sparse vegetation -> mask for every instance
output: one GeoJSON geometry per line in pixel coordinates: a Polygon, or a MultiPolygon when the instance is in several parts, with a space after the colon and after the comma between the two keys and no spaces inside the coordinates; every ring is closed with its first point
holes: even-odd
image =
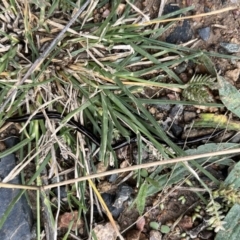
{"type": "MultiPolygon", "coordinates": [[[[208,143],[203,146],[204,150],[197,148],[194,153],[177,144],[160,123],[159,119],[149,111],[149,106],[166,105],[200,106],[205,109],[210,107],[219,109],[225,107],[231,111],[231,102],[225,102],[223,80],[221,76],[221,82],[210,57],[218,57],[239,60],[237,56],[210,52],[164,42],[158,38],[176,22],[168,19],[182,16],[192,10],[192,6],[152,19],[146,19],[146,14],[135,6],[133,1],[110,1],[110,8],[103,8],[109,1],[71,1],[65,0],[43,1],[34,0],[30,1],[1,1],[0,26],[1,43],[0,48],[0,122],[3,127],[6,119],[15,115],[42,112],[47,120],[27,121],[17,128],[21,129],[20,143],[11,148],[0,153],[1,158],[13,152],[17,152],[20,162],[3,182],[0,187],[13,187],[5,184],[21,172],[23,185],[18,197],[13,199],[0,223],[0,228],[19,197],[28,190],[35,190],[36,204],[35,218],[37,223],[37,239],[45,239],[41,236],[48,234],[47,239],[58,239],[59,217],[62,213],[71,212],[84,222],[84,232],[70,231],[75,223],[70,222],[61,239],[71,239],[80,235],[90,238],[93,234],[94,212],[94,204],[101,205],[119,237],[123,239],[97,186],[102,180],[98,175],[90,176],[99,172],[98,163],[103,162],[105,172],[110,167],[123,171],[120,167],[119,156],[111,147],[112,143],[131,139],[132,135],[136,136],[137,150],[136,165],[133,173],[136,192],[130,208],[137,208],[141,216],[147,213],[145,206],[148,197],[159,195],[159,200],[151,207],[155,208],[164,202],[170,194],[179,188],[202,189],[197,192],[199,202],[207,207],[206,214],[211,217],[211,226],[217,231],[224,228],[223,220],[227,213],[220,212],[222,205],[216,202],[216,192],[221,198],[225,194],[232,199],[240,194],[238,188],[221,188],[223,180],[218,179],[206,168],[216,163],[223,166],[233,164],[229,149],[236,151],[238,144],[221,145],[216,143],[214,150],[208,143]],[[209,74],[195,75],[186,83],[174,72],[175,67],[188,62],[202,65],[209,74]],[[101,139],[100,149],[91,141],[67,125],[71,118],[79,122],[101,139]],[[48,120],[46,110],[56,111],[64,114],[64,119],[60,122],[48,120]],[[140,171],[145,166],[143,159],[147,152],[156,168],[144,173],[140,171]],[[84,3],[86,7],[70,27],[65,27],[84,3]],[[189,162],[183,157],[205,153],[209,154],[199,159],[193,157],[189,162]],[[96,8],[106,12],[102,19],[96,20],[96,8]],[[64,186],[66,193],[64,200],[60,198],[60,186],[64,186]],[[174,99],[159,98],[165,94],[175,95],[174,99]],[[218,150],[229,150],[223,157],[218,156],[218,150]],[[221,93],[217,100],[213,92],[220,88],[221,93]],[[43,221],[47,221],[50,232],[43,228],[43,221]],[[207,177],[214,187],[204,181],[202,176],[207,177]],[[164,160],[181,158],[173,163],[164,160]],[[190,178],[192,186],[187,185],[190,178]],[[148,95],[148,90],[155,94],[148,95]]],[[[166,225],[166,233],[175,230],[166,225]]],[[[211,128],[218,129],[217,121],[211,128]]],[[[183,195],[181,202],[187,201],[183,195]]],[[[129,153],[125,149],[126,159],[129,153]]],[[[123,176],[120,181],[127,181],[123,176]]]]}

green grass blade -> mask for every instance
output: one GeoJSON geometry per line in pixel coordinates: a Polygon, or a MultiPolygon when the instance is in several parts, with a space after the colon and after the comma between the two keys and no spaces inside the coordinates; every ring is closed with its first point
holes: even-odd
{"type": "Polygon", "coordinates": [[[102,105],[102,125],[101,130],[102,128],[101,134],[101,138],[100,155],[100,161],[102,161],[106,162],[105,159],[106,150],[108,139],[108,119],[109,121],[108,115],[108,111],[105,97],[102,93],[101,95],[102,105]]]}

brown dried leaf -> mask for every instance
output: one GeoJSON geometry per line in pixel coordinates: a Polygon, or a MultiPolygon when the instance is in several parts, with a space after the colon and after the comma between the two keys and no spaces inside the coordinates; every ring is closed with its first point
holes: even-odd
{"type": "Polygon", "coordinates": [[[84,225],[83,221],[82,220],[78,218],[78,212],[76,211],[72,212],[66,212],[63,214],[59,216],[58,224],[59,228],[68,228],[72,221],[74,221],[73,226],[72,224],[72,229],[74,232],[77,228],[78,229],[84,225]]]}

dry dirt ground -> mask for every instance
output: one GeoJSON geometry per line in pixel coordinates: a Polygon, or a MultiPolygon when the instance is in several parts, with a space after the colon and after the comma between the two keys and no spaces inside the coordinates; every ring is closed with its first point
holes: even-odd
{"type": "MultiPolygon", "coordinates": [[[[194,18],[189,20],[193,34],[191,40],[196,39],[197,41],[193,44],[189,46],[196,49],[197,49],[221,53],[227,53],[225,49],[221,47],[221,43],[231,43],[240,44],[240,17],[239,19],[240,12],[238,9],[233,11],[229,11],[218,14],[210,15],[206,17],[202,17],[194,18]],[[201,39],[198,33],[199,29],[205,28],[206,27],[210,27],[210,32],[209,39],[205,41],[201,39]]],[[[230,6],[236,6],[236,1],[224,0],[215,0],[211,1],[203,0],[191,0],[181,1],[175,0],[177,1],[167,1],[164,5],[180,6],[178,7],[183,8],[188,7],[194,5],[194,10],[189,14],[195,15],[209,12],[229,7],[230,6]]],[[[231,76],[231,72],[226,71],[237,69],[239,68],[235,61],[231,61],[217,58],[213,59],[216,68],[221,74],[226,76],[235,82],[237,86],[239,83],[238,75],[231,76]]],[[[159,8],[158,6],[160,1],[156,0],[150,0],[144,2],[145,8],[148,8],[151,17],[158,17],[159,8]]],[[[182,25],[182,21],[176,23],[168,32],[164,33],[164,35],[159,38],[164,41],[169,34],[176,26],[182,25]]]]}

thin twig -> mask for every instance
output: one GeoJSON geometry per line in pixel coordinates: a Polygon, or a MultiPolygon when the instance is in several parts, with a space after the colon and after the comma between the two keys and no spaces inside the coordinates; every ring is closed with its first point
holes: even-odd
{"type": "Polygon", "coordinates": [[[197,18],[202,17],[206,17],[212,15],[214,15],[229,11],[238,9],[238,7],[234,6],[236,7],[228,7],[221,9],[206,13],[205,13],[189,16],[180,17],[167,19],[158,20],[154,20],[146,22],[141,23],[133,24],[135,26],[139,26],[144,25],[144,26],[153,24],[158,23],[162,23],[176,21],[181,21],[181,20],[197,18]]]}
{"type": "MultiPolygon", "coordinates": [[[[43,191],[56,187],[83,181],[91,179],[98,178],[111,175],[113,174],[117,174],[125,172],[137,170],[145,168],[153,167],[167,164],[180,163],[178,162],[189,161],[194,160],[202,158],[213,157],[224,155],[227,155],[235,153],[240,153],[240,148],[235,148],[237,149],[222,150],[222,151],[206,153],[197,155],[195,155],[180,157],[174,159],[170,159],[161,161],[153,162],[137,165],[132,166],[121,169],[117,169],[100,173],[90,175],[74,179],[72,179],[60,182],[61,183],[56,183],[45,186],[40,186],[41,190],[43,191]]],[[[39,190],[39,186],[35,186],[19,185],[5,183],[0,183],[0,187],[8,188],[29,189],[35,190],[39,190]]]]}
{"type": "Polygon", "coordinates": [[[161,165],[177,163],[181,162],[194,160],[196,159],[210,157],[214,157],[227,154],[240,153],[240,147],[236,149],[225,150],[221,151],[208,153],[197,155],[195,155],[180,157],[174,159],[170,159],[161,161],[153,162],[137,165],[132,166],[121,169],[116,169],[109,171],[104,172],[90,175],[74,179],[64,181],[60,183],[51,184],[47,186],[43,186],[44,190],[55,187],[59,186],[63,186],[67,184],[71,184],[73,183],[101,177],[108,176],[113,174],[117,174],[125,172],[137,170],[145,168],[153,167],[161,165]]]}

